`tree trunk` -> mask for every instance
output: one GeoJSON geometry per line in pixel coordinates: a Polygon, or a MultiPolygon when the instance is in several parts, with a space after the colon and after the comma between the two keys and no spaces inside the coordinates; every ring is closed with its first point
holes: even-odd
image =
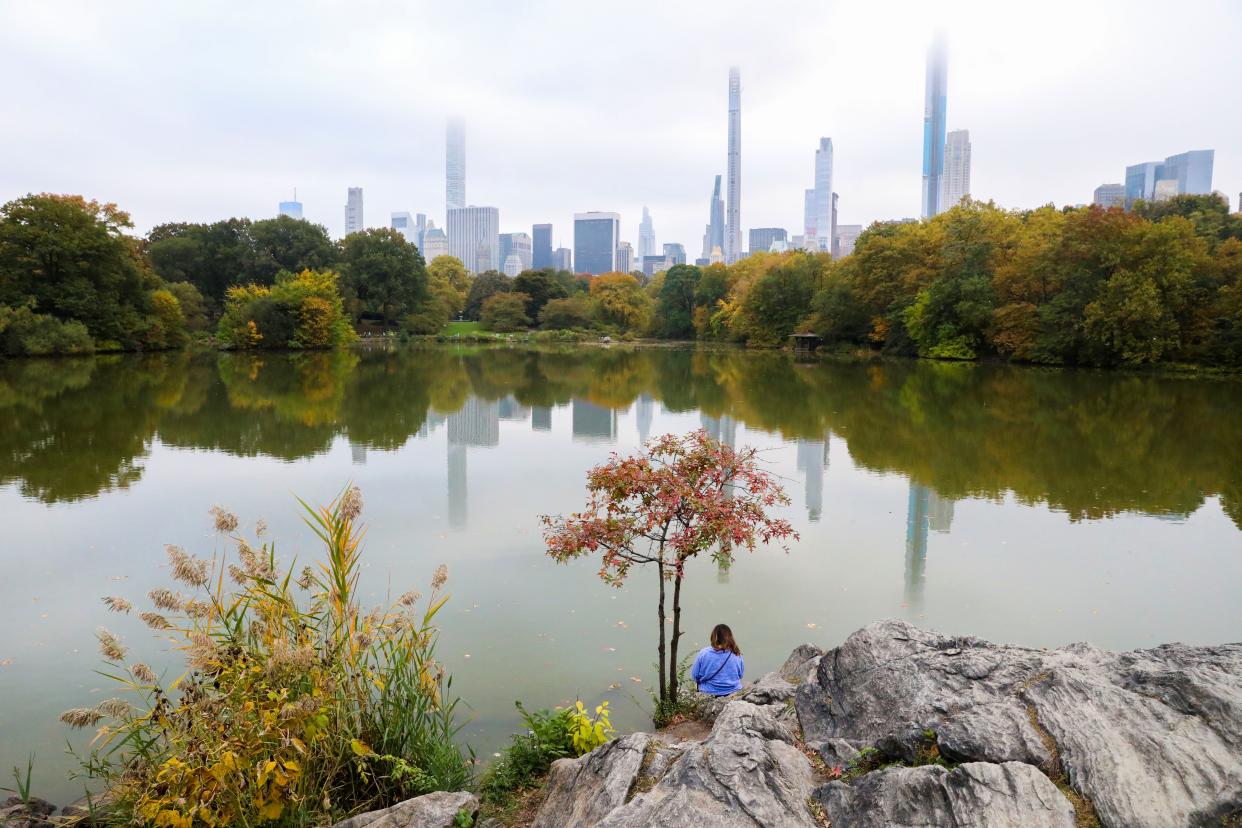
{"type": "Polygon", "coordinates": [[[659,689],[659,700],[664,701],[667,697],[666,670],[665,606],[665,583],[663,577],[663,559],[658,562],[657,570],[659,577],[658,609],[659,639],[658,647],[659,663],[658,667],[659,673],[658,683],[659,689]]]}
{"type": "Polygon", "coordinates": [[[669,669],[669,699],[675,703],[678,698],[678,651],[679,639],[682,635],[680,624],[681,607],[680,602],[680,594],[683,579],[681,573],[677,572],[675,576],[673,599],[673,629],[671,641],[671,647],[669,669]]]}

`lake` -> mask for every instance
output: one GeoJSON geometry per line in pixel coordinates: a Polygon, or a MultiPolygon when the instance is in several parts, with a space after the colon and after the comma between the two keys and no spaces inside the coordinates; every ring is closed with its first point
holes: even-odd
{"type": "Polygon", "coordinates": [[[686,651],[697,649],[717,621],[734,627],[752,678],[778,666],[797,643],[831,646],[868,621],[893,616],[945,631],[1040,647],[1085,640],[1110,649],[1242,639],[1242,381],[907,361],[797,363],[789,354],[683,348],[469,349],[436,346],[300,354],[170,354],[0,362],[0,563],[0,771],[36,754],[35,792],[63,804],[76,794],[60,711],[108,698],[92,631],[107,624],[144,660],[171,672],[177,663],[137,618],[108,613],[99,598],[116,593],[144,606],[146,591],[169,581],[163,545],[174,542],[203,557],[223,550],[207,510],[217,503],[237,512],[246,528],[263,518],[282,561],[319,554],[293,498],[327,503],[351,480],[363,489],[367,601],[376,603],[427,584],[437,564],[448,563],[451,600],[441,615],[440,653],[469,709],[464,738],[487,759],[517,726],[516,699],[533,708],[609,698],[618,727],[641,727],[655,672],[654,585],[641,575],[619,591],[600,582],[594,559],[557,566],[543,552],[538,517],[582,508],[586,469],[654,435],[702,428],[735,446],[756,445],[793,500],[782,513],[802,536],[787,553],[774,548],[741,554],[730,570],[697,560],[685,582],[686,651]]]}

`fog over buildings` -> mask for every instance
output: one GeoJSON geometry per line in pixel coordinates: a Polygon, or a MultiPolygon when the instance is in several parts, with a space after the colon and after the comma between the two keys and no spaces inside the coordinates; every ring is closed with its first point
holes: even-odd
{"type": "Polygon", "coordinates": [[[920,215],[928,50],[938,30],[944,33],[948,60],[945,130],[970,130],[970,195],[1009,207],[1086,203],[1100,184],[1123,183],[1127,167],[1214,148],[1213,190],[1242,190],[1242,111],[1229,91],[1242,34],[1242,5],[1224,0],[1193,3],[1194,37],[1168,37],[1168,4],[1152,2],[1005,4],[960,0],[934,4],[771,2],[764,19],[781,22],[778,37],[759,37],[736,21],[753,14],[753,5],[723,0],[708,15],[693,5],[632,1],[622,14],[574,2],[331,5],[268,2],[230,9],[139,0],[122,5],[78,2],[0,4],[0,66],[8,78],[0,154],[22,162],[0,165],[0,200],[34,192],[80,193],[127,209],[141,234],[160,222],[271,217],[296,186],[304,217],[342,235],[348,187],[365,189],[368,226],[382,226],[393,213],[424,213],[437,229],[446,229],[446,207],[497,206],[501,231],[531,233],[533,223],[552,223],[551,240],[535,239],[533,255],[541,260],[573,245],[573,214],[593,210],[616,211],[638,262],[646,255],[637,226],[647,205],[660,237],[700,253],[714,177],[723,175],[723,256],[744,249],[750,228],[780,228],[803,235],[810,148],[831,135],[834,155],[832,190],[840,194],[838,223],[853,225],[920,215]],[[730,130],[729,68],[738,66],[736,129],[730,130]],[[591,43],[589,68],[565,44],[591,43]],[[1136,60],[1133,44],[1160,44],[1136,60]],[[636,117],[616,118],[621,103],[636,117]]]}

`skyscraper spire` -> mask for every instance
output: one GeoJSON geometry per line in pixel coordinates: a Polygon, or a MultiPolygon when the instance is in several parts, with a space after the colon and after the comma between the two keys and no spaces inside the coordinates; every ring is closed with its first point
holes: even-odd
{"type": "Polygon", "coordinates": [[[944,170],[944,152],[946,137],[947,84],[947,54],[943,35],[938,34],[929,50],[927,60],[925,94],[924,135],[921,214],[924,219],[930,218],[942,211],[941,196],[941,180],[944,170]]]}
{"type": "Polygon", "coordinates": [[[741,253],[740,203],[741,199],[740,186],[740,73],[738,67],[731,67],[729,71],[728,135],[727,174],[728,175],[724,256],[728,264],[739,260],[741,253]]]}
{"type": "Polygon", "coordinates": [[[453,119],[448,122],[446,132],[446,210],[466,207],[465,186],[466,165],[465,154],[465,125],[460,119],[453,119]]]}

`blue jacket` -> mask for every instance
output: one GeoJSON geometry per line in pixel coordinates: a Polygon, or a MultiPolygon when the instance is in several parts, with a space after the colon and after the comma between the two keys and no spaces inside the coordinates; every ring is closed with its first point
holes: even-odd
{"type": "Polygon", "coordinates": [[[744,668],[743,658],[727,650],[716,650],[709,646],[702,649],[695,658],[691,671],[691,676],[701,692],[718,696],[728,695],[740,689],[744,668]]]}

